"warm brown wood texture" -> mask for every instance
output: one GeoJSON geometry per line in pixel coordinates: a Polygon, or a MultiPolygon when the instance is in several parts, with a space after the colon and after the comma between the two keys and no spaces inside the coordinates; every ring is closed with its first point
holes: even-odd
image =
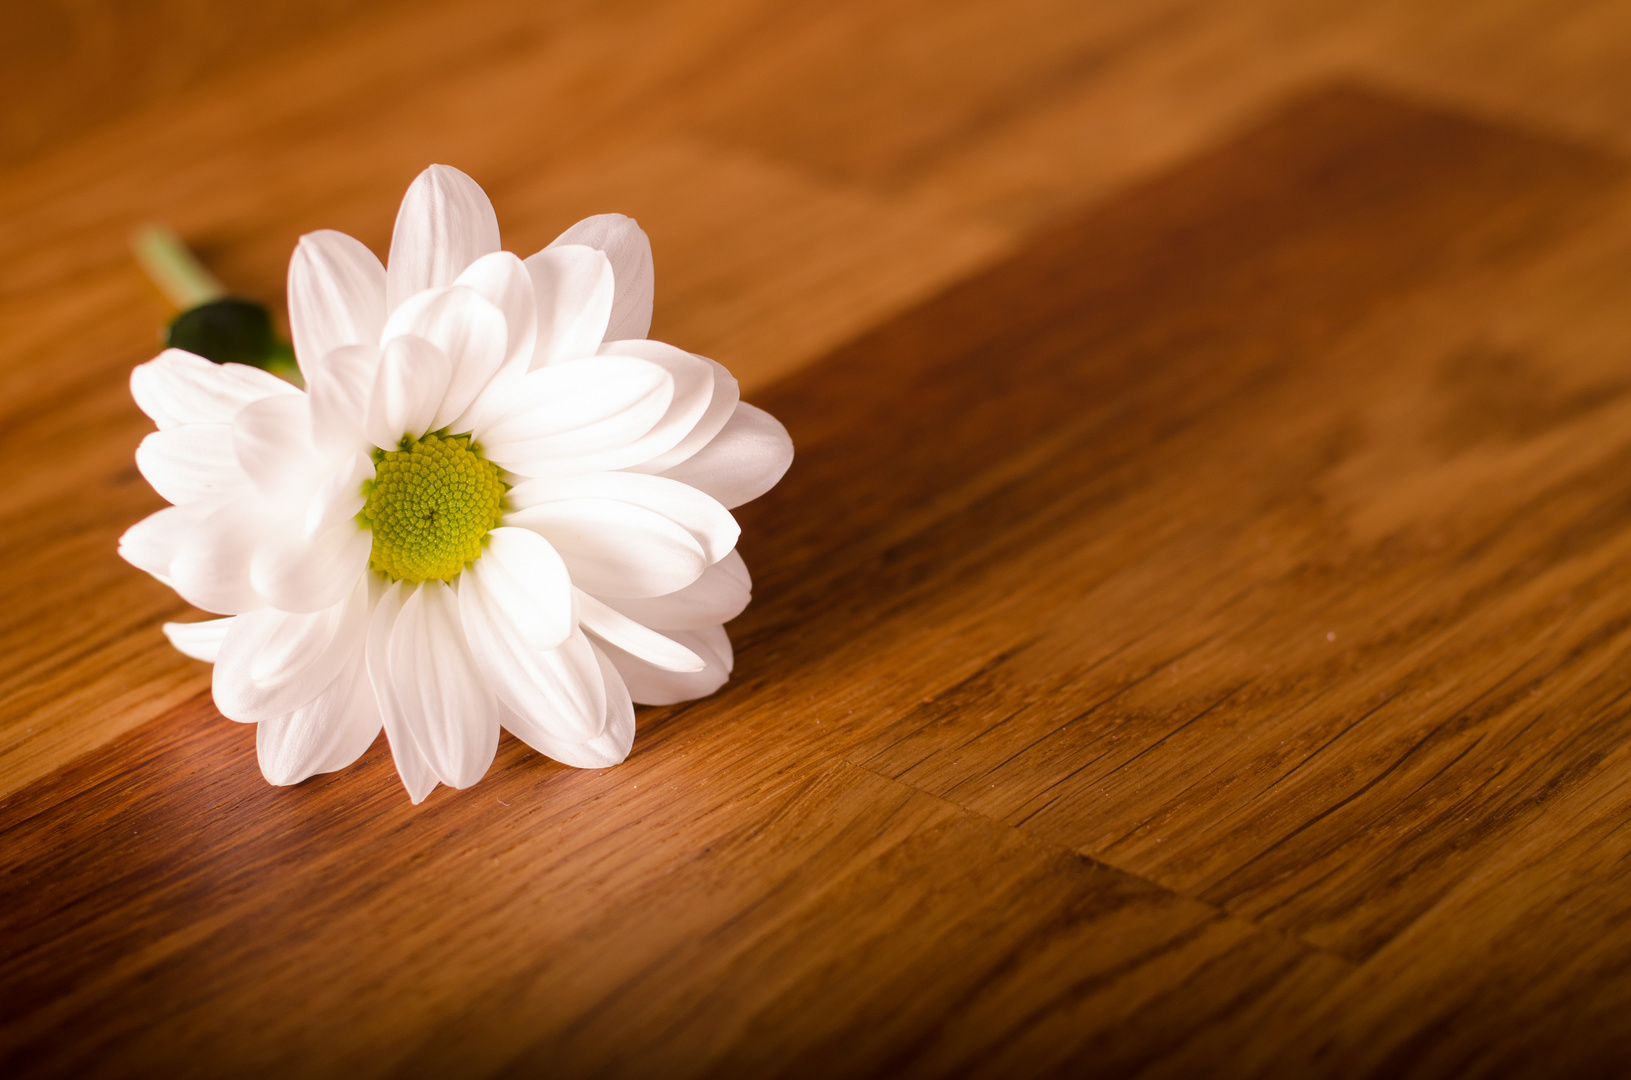
{"type": "Polygon", "coordinates": [[[654,235],[659,264],[657,334],[728,363],[750,389],[766,386],[1105,198],[1233,137],[1306,88],[1353,76],[1402,97],[1631,155],[1631,6],[1616,0],[1004,0],[282,0],[277,5],[203,4],[193,0],[43,0],[0,18],[0,492],[0,792],[12,791],[185,702],[207,685],[199,668],[164,647],[156,625],[183,610],[174,597],[109,555],[121,529],[160,504],[130,468],[131,449],[148,428],[123,389],[128,368],[152,355],[155,329],[170,313],[132,267],[124,242],[131,227],[154,217],[176,225],[233,289],[277,303],[294,238],[311,228],[342,228],[384,251],[396,199],[427,162],[452,162],[479,178],[496,200],[509,247],[530,252],[582,215],[612,209],[636,215],[654,235]]]}
{"type": "Polygon", "coordinates": [[[635,755],[613,771],[574,772],[507,744],[484,784],[409,807],[380,746],[351,771],[280,791],[259,780],[250,730],[221,720],[201,698],[25,788],[5,802],[3,1058],[12,1074],[679,1075],[1609,1075],[1631,1055],[1631,894],[1622,886],[1630,812],[1631,406],[1624,369],[1631,329],[1619,314],[1631,237],[1631,183],[1618,159],[1349,87],[1306,95],[1254,132],[1078,219],[759,396],[792,429],[801,457],[781,489],[742,512],[760,599],[738,623],[739,677],[714,699],[643,713],[635,755]]]}
{"type": "Polygon", "coordinates": [[[34,5],[0,20],[0,999],[0,1075],[14,1076],[1623,1076],[1631,1068],[1631,316],[1631,7],[1614,0],[912,0],[294,1],[268,6],[91,0],[34,5]],[[599,774],[560,768],[508,740],[484,783],[410,807],[381,744],[347,772],[276,790],[258,776],[251,731],[218,717],[204,667],[169,651],[156,626],[185,606],[112,555],[118,532],[160,503],[130,465],[145,424],[123,386],[166,313],[123,250],[130,225],[171,220],[233,288],[274,301],[296,235],[338,226],[382,250],[402,187],[433,159],[465,167],[493,193],[510,248],[529,252],[581,214],[619,208],[642,219],[658,250],[658,335],[726,361],[794,433],[800,456],[781,489],[741,512],[758,599],[735,625],[737,679],[709,701],[643,712],[631,760],[599,774]]]}

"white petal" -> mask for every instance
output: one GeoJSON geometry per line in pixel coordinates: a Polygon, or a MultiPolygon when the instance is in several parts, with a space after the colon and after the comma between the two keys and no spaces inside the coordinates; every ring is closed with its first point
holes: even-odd
{"type": "Polygon", "coordinates": [[[710,413],[716,385],[714,362],[656,341],[628,341],[608,345],[601,354],[608,360],[616,356],[637,356],[668,370],[674,381],[674,392],[670,405],[660,420],[637,441],[622,448],[615,462],[602,468],[637,468],[641,471],[657,471],[663,462],[676,459],[673,455],[710,413]]]}
{"type": "Polygon", "coordinates": [[[625,760],[631,748],[635,730],[635,717],[630,695],[615,667],[601,650],[591,644],[605,696],[604,725],[599,735],[586,741],[575,742],[558,738],[552,731],[505,707],[501,702],[500,713],[502,725],[518,738],[540,752],[567,765],[580,768],[605,768],[625,760]]]}
{"type": "Polygon", "coordinates": [[[215,662],[225,635],[238,617],[233,616],[225,618],[185,623],[172,622],[163,624],[163,630],[170,643],[179,651],[192,658],[209,663],[215,662]]]}
{"type": "Polygon", "coordinates": [[[546,538],[566,563],[575,584],[596,596],[650,597],[673,592],[694,582],[710,563],[702,547],[689,531],[660,513],[633,504],[605,498],[577,498],[552,501],[509,514],[505,523],[535,530],[546,538]]]}
{"type": "Polygon", "coordinates": [[[449,423],[449,429],[456,433],[484,430],[511,409],[516,388],[529,369],[537,341],[537,318],[533,284],[524,264],[511,253],[498,252],[481,258],[461,275],[458,282],[475,290],[501,310],[507,326],[507,344],[504,362],[463,413],[449,423]]]}
{"type": "Polygon", "coordinates": [[[356,516],[364,507],[366,500],[361,486],[375,476],[375,466],[371,456],[360,452],[352,455],[350,459],[328,477],[312,496],[307,506],[304,522],[304,535],[309,538],[356,516]]]}
{"type": "Polygon", "coordinates": [[[448,359],[434,344],[415,337],[404,336],[393,339],[385,346],[372,394],[367,423],[368,436],[373,445],[386,450],[397,450],[404,435],[417,438],[430,429],[453,374],[448,359]]]}
{"type": "Polygon", "coordinates": [[[603,214],[584,219],[565,231],[550,245],[583,245],[599,249],[606,254],[615,275],[616,292],[605,337],[609,340],[646,338],[649,333],[654,301],[654,264],[649,239],[634,219],[618,214],[603,214]]]}
{"type": "Polygon", "coordinates": [[[537,342],[531,368],[537,368],[552,363],[594,355],[604,339],[613,306],[615,289],[613,268],[604,253],[590,247],[577,245],[551,246],[529,257],[525,264],[534,286],[538,326],[537,342]]]}
{"type": "Polygon", "coordinates": [[[395,223],[387,268],[386,307],[387,313],[414,294],[425,289],[451,285],[461,272],[482,256],[499,249],[499,226],[490,202],[477,183],[454,167],[433,164],[417,177],[406,194],[395,223]]]}
{"type": "Polygon", "coordinates": [[[456,284],[473,290],[501,312],[506,326],[506,347],[504,368],[518,368],[517,374],[524,373],[534,352],[538,331],[537,310],[533,283],[524,263],[514,253],[497,251],[479,258],[458,276],[456,284]]]}
{"type": "Polygon", "coordinates": [[[621,461],[629,456],[629,449],[662,418],[672,400],[674,384],[671,375],[660,365],[632,358],[595,358],[564,362],[529,373],[515,385],[507,411],[475,433],[488,459],[529,476],[550,472],[577,472],[620,467],[605,461],[621,461]]]}
{"type": "Polygon", "coordinates": [[[217,503],[213,500],[194,505],[204,509],[174,553],[167,574],[177,593],[194,606],[218,614],[238,614],[258,610],[265,602],[253,587],[249,568],[256,547],[270,524],[257,500],[245,497],[217,503]]]}
{"type": "MultiPolygon", "coordinates": [[[[686,431],[671,448],[630,468],[637,472],[659,473],[689,458],[715,438],[732,417],[739,400],[738,382],[722,364],[691,354],[684,354],[692,368],[688,378],[697,379],[697,362],[707,365],[713,377],[706,408],[692,421],[695,406],[685,407],[686,394],[678,389],[682,381],[682,375],[676,370],[676,403],[654,429],[652,437],[666,430],[686,431]]],[[[672,348],[659,342],[641,341],[615,343],[604,348],[658,359],[658,351],[672,348]]],[[[668,360],[672,371],[677,362],[670,353],[668,360]]],[[[690,392],[700,395],[701,388],[690,392]]]]}
{"type": "Polygon", "coordinates": [[[344,346],[332,352],[306,374],[311,413],[312,434],[318,450],[331,459],[338,459],[355,451],[365,440],[369,407],[381,359],[380,349],[372,344],[344,346]]]}
{"type": "Polygon", "coordinates": [[[757,498],[772,488],[786,472],[793,460],[793,445],[784,427],[766,412],[742,401],[717,437],[690,458],[666,470],[661,474],[704,491],[729,509],[757,498]]]}
{"type": "Polygon", "coordinates": [[[460,590],[478,589],[484,594],[483,607],[492,617],[504,619],[527,649],[540,653],[557,647],[571,634],[574,624],[570,576],[563,561],[543,537],[526,528],[501,527],[490,531],[483,552],[464,575],[460,590]]]}
{"type": "Polygon", "coordinates": [[[135,368],[131,375],[131,392],[138,406],[163,430],[185,424],[228,424],[244,405],[268,396],[300,393],[291,384],[263,370],[241,364],[218,364],[179,349],[167,349],[154,359],[135,368]]]}
{"type": "Polygon", "coordinates": [[[496,700],[474,661],[462,627],[455,591],[442,581],[427,581],[407,597],[392,629],[387,653],[390,676],[404,720],[438,778],[453,788],[472,786],[485,774],[495,755],[499,731],[496,700]]]}
{"type": "Polygon", "coordinates": [[[267,398],[246,406],[237,414],[232,426],[235,453],[239,464],[260,491],[269,496],[306,496],[325,472],[325,464],[316,452],[312,436],[310,404],[305,394],[267,398]]]}
{"type": "Polygon", "coordinates": [[[119,540],[118,554],[132,565],[170,584],[171,565],[176,554],[203,520],[220,507],[220,502],[167,507],[145,518],[127,529],[119,540]]]}
{"type": "Polygon", "coordinates": [[[318,774],[339,770],[353,763],[369,748],[381,729],[380,714],[367,676],[363,647],[359,641],[353,649],[353,654],[338,676],[312,701],[287,715],[258,723],[257,744],[260,767],[267,781],[276,785],[292,785],[318,774]]]}
{"type": "Polygon", "coordinates": [[[576,628],[564,643],[549,651],[530,650],[511,624],[488,606],[488,597],[480,590],[470,588],[468,582],[460,582],[460,614],[478,666],[501,703],[517,715],[524,717],[533,729],[550,733],[551,737],[570,743],[585,742],[601,734],[606,715],[605,685],[587,638],[576,628]]]}
{"type": "Polygon", "coordinates": [[[390,640],[407,590],[399,583],[392,583],[379,597],[369,622],[365,650],[368,675],[398,773],[414,804],[422,802],[438,783],[435,773],[412,733],[402,709],[390,671],[388,657],[390,640]]]}
{"type": "Polygon", "coordinates": [[[606,653],[621,674],[634,701],[645,705],[666,705],[706,696],[714,692],[728,680],[733,664],[733,655],[728,636],[722,627],[709,627],[694,631],[678,630],[667,634],[704,659],[708,664],[702,671],[681,673],[663,670],[609,644],[605,646],[606,653]]]}
{"type": "Polygon", "coordinates": [[[602,598],[607,605],[656,630],[693,630],[722,624],[738,616],[751,600],[751,579],[740,555],[733,551],[718,562],[708,568],[697,581],[679,591],[662,596],[647,598],[602,598]]]}
{"type": "Polygon", "coordinates": [[[349,594],[366,569],[373,536],[355,521],[343,520],[310,537],[298,523],[281,521],[264,532],[249,566],[252,586],[271,605],[286,612],[317,612],[341,601],[349,594]]]}
{"type": "Polygon", "coordinates": [[[322,230],[302,236],[292,257],[288,275],[288,309],[295,356],[309,386],[313,370],[334,350],[344,346],[377,342],[385,317],[385,268],[366,246],[348,235],[332,230],[322,230]]]}
{"type": "Polygon", "coordinates": [[[448,360],[451,372],[448,385],[428,429],[441,429],[463,413],[498,370],[506,356],[507,332],[504,316],[497,307],[471,289],[459,286],[440,290],[429,290],[413,297],[393,312],[384,332],[387,341],[406,334],[434,344],[448,360]]]}
{"type": "Polygon", "coordinates": [[[350,597],[320,612],[298,614],[267,608],[239,617],[228,631],[217,658],[213,682],[214,698],[221,713],[240,722],[258,722],[289,714],[315,699],[363,646],[368,617],[368,585],[359,579],[350,597]]]}
{"type": "Polygon", "coordinates": [[[233,430],[230,424],[188,424],[154,432],[145,437],[136,452],[136,463],[142,474],[159,494],[172,503],[180,505],[231,493],[249,483],[249,478],[239,465],[234,449],[233,430]]]}
{"type": "Polygon", "coordinates": [[[600,639],[614,645],[628,653],[665,670],[679,672],[699,672],[706,666],[703,659],[686,647],[622,614],[596,598],[579,590],[577,596],[581,623],[585,629],[600,639]]]}
{"type": "Polygon", "coordinates": [[[682,526],[698,541],[709,564],[718,561],[734,548],[741,530],[728,510],[712,498],[697,489],[664,477],[614,471],[582,474],[574,476],[537,478],[520,483],[509,492],[509,502],[514,512],[560,500],[595,498],[616,500],[651,510],[682,526]]]}

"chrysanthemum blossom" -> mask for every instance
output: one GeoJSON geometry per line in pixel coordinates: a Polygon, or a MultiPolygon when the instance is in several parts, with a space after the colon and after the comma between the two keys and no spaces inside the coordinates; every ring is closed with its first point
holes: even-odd
{"type": "Polygon", "coordinates": [[[260,767],[270,783],[289,784],[351,764],[383,730],[412,801],[421,802],[439,782],[463,789],[481,778],[493,760],[501,727],[558,762],[593,769],[623,761],[635,735],[634,703],[665,704],[711,694],[729,677],[733,653],[723,626],[748,604],[750,585],[731,508],[765,493],[789,467],[793,446],[777,420],[738,399],[737,383],[722,365],[649,338],[654,276],[649,241],[633,220],[616,214],[586,218],[527,260],[501,250],[496,215],[481,188],[459,170],[434,165],[412,183],[397,217],[387,265],[352,237],[328,230],[303,236],[290,263],[288,297],[292,335],[305,390],[256,369],[169,350],[133,371],[132,395],[159,427],[136,450],[140,472],[171,505],[130,528],[119,553],[219,619],[165,625],[170,641],[186,655],[214,663],[213,698],[227,718],[257,724],[260,767]]]}

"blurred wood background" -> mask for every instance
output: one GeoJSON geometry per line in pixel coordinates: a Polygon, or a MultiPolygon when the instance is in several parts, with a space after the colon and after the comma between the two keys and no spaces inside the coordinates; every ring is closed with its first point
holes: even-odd
{"type": "Polygon", "coordinates": [[[0,922],[0,1060],[8,1075],[1623,1075],[1631,1058],[1631,708],[1631,176],[1631,4],[1608,2],[885,0],[560,3],[301,0],[258,6],[86,1],[20,6],[0,27],[0,922]],[[527,254],[584,214],[617,209],[640,218],[657,250],[657,336],[720,359],[791,428],[801,456],[781,489],[741,513],[757,600],[734,628],[739,677],[707,702],[644,711],[630,762],[601,774],[564,770],[507,741],[487,782],[410,808],[379,745],[356,768],[285,791],[260,780],[252,734],[214,713],[206,668],[170,651],[157,626],[186,608],[113,555],[118,532],[160,504],[131,464],[146,426],[124,384],[169,313],[129,261],[124,238],[139,221],[170,221],[232,289],[277,304],[295,237],[333,226],[384,250],[400,192],[432,160],[464,168],[493,195],[508,247],[527,254]]]}

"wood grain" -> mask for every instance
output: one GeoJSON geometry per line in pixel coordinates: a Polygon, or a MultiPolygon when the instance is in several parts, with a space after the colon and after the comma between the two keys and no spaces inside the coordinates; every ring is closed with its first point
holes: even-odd
{"type": "Polygon", "coordinates": [[[402,0],[313,0],[277,5],[203,5],[191,0],[45,0],[35,3],[12,5],[0,29],[0,51],[7,59],[0,72],[0,167],[27,160],[144,106],[172,106],[208,85],[212,76],[276,57],[288,48],[362,16],[376,16],[402,0]]]}
{"type": "Polygon", "coordinates": [[[604,773],[566,770],[507,740],[486,782],[409,807],[380,744],[353,770],[281,790],[259,779],[250,729],[222,720],[201,696],[17,791],[0,804],[0,1057],[10,1074],[917,1075],[1609,1075],[1631,1054],[1628,907],[1621,881],[1628,813],[1631,452],[1623,288],[1631,257],[1631,184],[1618,157],[1342,84],[1300,97],[1247,135],[1086,213],[758,395],[791,429],[801,455],[781,488],[741,511],[758,600],[734,627],[738,677],[713,699],[642,713],[634,756],[604,773]]]}
{"type": "Polygon", "coordinates": [[[1619,1076],[1627,1059],[1628,551],[1631,8],[1614,0],[1103,0],[630,0],[582,2],[322,0],[235,7],[178,0],[65,0],[9,10],[0,33],[0,965],[0,1070],[9,1075],[1619,1076]],[[508,247],[526,253],[586,212],[635,213],[658,249],[658,335],[725,361],[794,431],[801,457],[781,490],[742,512],[759,598],[737,625],[738,677],[721,695],[685,708],[643,711],[631,761],[599,775],[558,768],[507,740],[483,785],[409,808],[380,745],[349,772],[281,791],[259,780],[250,732],[208,704],[208,669],[173,653],[156,629],[183,606],[112,556],[118,532],[158,504],[129,459],[146,426],[123,387],[167,312],[127,259],[125,232],[147,218],[174,222],[232,288],[276,303],[295,236],[340,227],[382,251],[403,185],[433,159],[466,168],[494,195],[508,247]]]}
{"type": "Polygon", "coordinates": [[[179,610],[173,598],[110,556],[118,532],[158,504],[130,469],[130,450],[147,427],[122,389],[126,371],[152,354],[155,329],[170,313],[133,269],[124,245],[130,227],[152,218],[174,223],[232,289],[279,304],[289,251],[302,231],[340,227],[384,251],[395,200],[429,161],[450,161],[476,176],[496,198],[508,247],[527,253],[582,215],[612,209],[635,214],[654,235],[660,268],[657,333],[729,364],[750,389],[763,387],[1081,212],[1250,128],[1287,98],[1340,76],[1619,154],[1631,153],[1631,8],[1610,0],[1340,0],[1101,0],[828,0],[620,0],[616,4],[511,0],[288,0],[275,6],[209,5],[186,0],[49,0],[0,20],[0,430],[0,608],[9,616],[0,661],[0,791],[14,790],[198,694],[206,683],[152,628],[179,610]]]}

